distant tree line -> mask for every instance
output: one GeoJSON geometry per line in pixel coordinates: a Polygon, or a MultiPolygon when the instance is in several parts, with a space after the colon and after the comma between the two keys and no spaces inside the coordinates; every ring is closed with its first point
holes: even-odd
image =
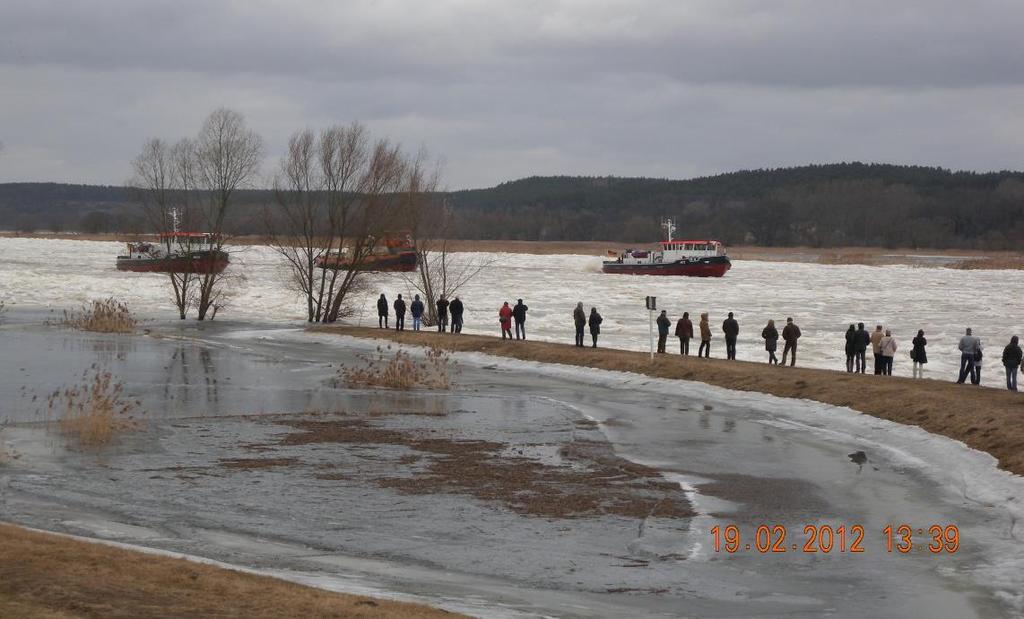
{"type": "MultiPolygon", "coordinates": [[[[1011,171],[985,173],[959,172],[927,167],[849,163],[739,172],[688,180],[603,177],[533,177],[505,183],[492,188],[438,194],[453,212],[452,237],[470,239],[654,241],[660,236],[659,218],[676,217],[680,236],[717,238],[729,244],[894,247],[1016,249],[1024,239],[1024,173],[1011,171]]],[[[41,230],[96,232],[148,232],[136,196],[127,188],[28,183],[0,185],[0,228],[26,231],[41,230]]],[[[237,235],[262,233],[261,208],[275,199],[271,191],[250,190],[239,193],[238,205],[224,227],[237,235]]]]}
{"type": "Polygon", "coordinates": [[[447,197],[462,219],[458,232],[463,238],[490,239],[651,241],[660,237],[659,218],[675,217],[679,228],[678,236],[717,238],[729,244],[753,244],[769,246],[864,246],[1007,249],[1017,248],[1024,239],[1024,174],[1018,172],[976,173],[921,167],[853,163],[766,170],[745,171],[683,181],[639,178],[534,177],[506,183],[490,189],[453,192],[447,197]]]}

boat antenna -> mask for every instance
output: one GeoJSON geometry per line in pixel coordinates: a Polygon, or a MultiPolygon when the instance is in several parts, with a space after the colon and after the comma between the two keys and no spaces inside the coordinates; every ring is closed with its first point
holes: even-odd
{"type": "Polygon", "coordinates": [[[661,221],[661,227],[665,230],[667,237],[667,242],[672,242],[673,238],[673,234],[677,229],[672,218],[663,218],[661,221]]]}

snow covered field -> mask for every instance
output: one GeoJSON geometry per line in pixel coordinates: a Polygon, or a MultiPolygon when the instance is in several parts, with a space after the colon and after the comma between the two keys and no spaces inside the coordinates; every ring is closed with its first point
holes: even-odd
{"type": "MultiPolygon", "coordinates": [[[[843,335],[848,323],[862,321],[871,329],[876,322],[891,328],[900,343],[894,373],[910,375],[909,344],[918,329],[924,329],[929,341],[928,376],[955,378],[959,355],[955,346],[965,326],[972,326],[988,348],[983,382],[995,386],[1001,381],[1000,351],[1013,334],[1024,334],[1021,300],[1024,296],[1024,274],[1018,271],[970,271],[904,266],[874,266],[738,261],[722,279],[668,278],[601,274],[601,257],[498,254],[457,254],[457,258],[490,263],[460,294],[467,306],[466,332],[498,334],[496,313],[502,301],[522,298],[531,307],[527,325],[530,337],[568,342],[572,340],[571,310],[577,301],[597,307],[604,317],[602,344],[613,347],[646,350],[648,345],[648,317],[643,304],[645,295],[655,295],[674,321],[687,310],[696,324],[700,311],[710,311],[715,337],[712,356],[725,356],[720,327],[727,311],[734,311],[741,325],[738,358],[764,360],[760,332],[769,317],[780,327],[792,315],[803,331],[799,353],[800,365],[840,369],[844,368],[843,335]]],[[[0,298],[14,305],[68,308],[97,297],[113,296],[127,300],[142,316],[171,317],[169,293],[162,276],[116,272],[113,259],[121,248],[120,243],[6,238],[0,240],[0,298]]],[[[268,247],[239,247],[230,270],[242,275],[232,306],[223,311],[221,318],[299,321],[304,319],[302,302],[288,287],[288,276],[279,258],[268,247]]],[[[384,291],[389,299],[414,292],[400,274],[374,274],[372,290],[356,320],[364,324],[375,324],[375,296],[384,291]]],[[[670,351],[678,349],[674,338],[670,339],[670,351]]]]}

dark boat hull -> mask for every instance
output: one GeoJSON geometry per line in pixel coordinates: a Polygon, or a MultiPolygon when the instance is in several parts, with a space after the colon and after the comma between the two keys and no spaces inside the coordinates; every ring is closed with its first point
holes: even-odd
{"type": "Polygon", "coordinates": [[[169,273],[193,273],[204,274],[221,272],[229,265],[229,257],[227,253],[222,251],[203,251],[194,252],[189,256],[176,256],[160,258],[150,258],[134,259],[124,256],[117,256],[117,269],[121,271],[169,273]]]}
{"type": "Polygon", "coordinates": [[[604,261],[602,270],[606,273],[638,275],[686,276],[695,277],[722,277],[732,266],[727,256],[715,256],[706,258],[701,258],[664,263],[640,264],[626,264],[615,261],[604,261]]]}
{"type": "MultiPolygon", "coordinates": [[[[417,266],[417,253],[412,251],[389,255],[369,256],[361,267],[361,271],[378,272],[410,272],[415,270],[417,266]]],[[[349,269],[348,261],[328,258],[320,262],[317,267],[330,269],[349,269]]]]}

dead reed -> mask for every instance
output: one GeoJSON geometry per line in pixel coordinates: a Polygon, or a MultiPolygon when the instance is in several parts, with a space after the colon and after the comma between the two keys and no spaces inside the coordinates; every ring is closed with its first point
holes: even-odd
{"type": "Polygon", "coordinates": [[[123,399],[124,384],[114,380],[111,373],[94,365],[83,374],[83,383],[54,392],[48,399],[48,418],[56,420],[57,428],[64,436],[82,446],[91,447],[100,447],[109,443],[120,435],[137,427],[136,415],[140,414],[140,402],[123,399]]]}
{"type": "Polygon", "coordinates": [[[367,363],[366,367],[359,368],[343,367],[340,371],[341,380],[349,387],[365,386],[405,390],[420,388],[446,390],[451,388],[454,364],[448,352],[436,347],[429,347],[422,361],[415,360],[406,351],[398,350],[392,353],[391,346],[383,347],[378,346],[376,358],[363,357],[367,363]]]}
{"type": "Polygon", "coordinates": [[[62,325],[76,329],[104,333],[134,333],[139,320],[131,313],[126,303],[110,297],[105,299],[96,299],[85,305],[79,310],[63,311],[62,325]]]}

